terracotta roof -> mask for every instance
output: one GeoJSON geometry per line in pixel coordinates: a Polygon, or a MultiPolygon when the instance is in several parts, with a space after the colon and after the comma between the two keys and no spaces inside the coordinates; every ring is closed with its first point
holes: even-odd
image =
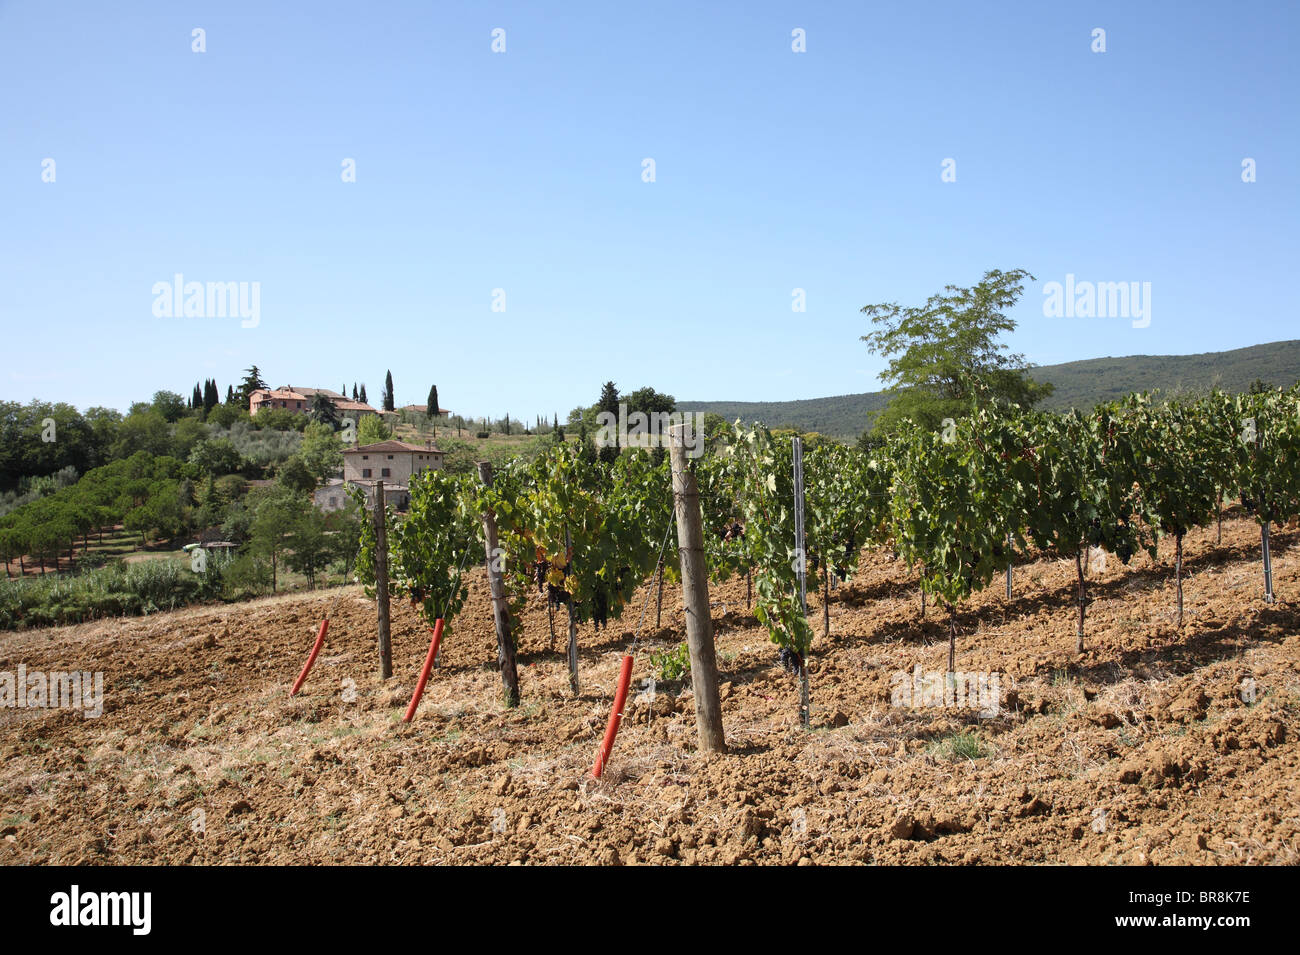
{"type": "MultiPolygon", "coordinates": [[[[423,414],[427,414],[427,404],[413,405],[403,406],[402,410],[416,412],[423,414]]],[[[450,410],[439,407],[439,415],[449,415],[451,414],[450,410]]]]}
{"type": "Polygon", "coordinates": [[[315,394],[320,393],[333,400],[341,399],[346,397],[329,389],[304,387],[292,389],[291,386],[285,385],[283,390],[293,390],[297,391],[307,398],[313,397],[315,394]]]}
{"type": "Polygon", "coordinates": [[[395,440],[390,440],[373,444],[344,449],[343,454],[370,453],[429,453],[444,454],[439,448],[422,445],[412,444],[395,440]]]}
{"type": "Polygon", "coordinates": [[[366,411],[378,414],[378,410],[366,403],[356,402],[349,400],[338,399],[333,401],[334,407],[340,411],[366,411]]]}
{"type": "Polygon", "coordinates": [[[274,390],[266,389],[258,389],[250,393],[250,401],[257,396],[269,397],[273,399],[294,400],[306,400],[307,395],[288,389],[278,389],[274,390]]]}

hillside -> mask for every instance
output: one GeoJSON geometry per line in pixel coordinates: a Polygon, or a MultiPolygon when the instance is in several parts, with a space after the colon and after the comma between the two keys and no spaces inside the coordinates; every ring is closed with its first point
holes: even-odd
{"type": "MultiPolygon", "coordinates": [[[[1158,389],[1167,392],[1217,386],[1228,391],[1245,391],[1257,378],[1276,386],[1289,386],[1300,380],[1300,340],[1288,340],[1227,351],[1187,355],[1107,357],[1036,367],[1033,378],[1054,384],[1056,393],[1042,407],[1053,410],[1089,406],[1137,391],[1158,389]]],[[[788,426],[841,438],[854,438],[865,430],[871,414],[887,404],[885,392],[876,392],[783,402],[685,401],[678,403],[679,410],[713,412],[730,420],[761,421],[773,427],[788,426]]]]}

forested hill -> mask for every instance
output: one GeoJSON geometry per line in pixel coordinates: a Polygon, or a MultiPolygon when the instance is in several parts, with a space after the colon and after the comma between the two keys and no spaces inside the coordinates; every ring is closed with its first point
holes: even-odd
{"type": "MultiPolygon", "coordinates": [[[[1156,390],[1171,392],[1217,386],[1230,392],[1245,391],[1257,378],[1275,386],[1289,386],[1300,380],[1300,340],[1288,340],[1227,351],[1188,355],[1104,357],[1033,368],[1033,379],[1053,383],[1056,393],[1041,406],[1048,409],[1085,408],[1135,391],[1156,390]]],[[[714,412],[730,420],[760,421],[772,427],[792,427],[840,438],[855,438],[866,428],[870,413],[884,407],[888,397],[882,392],[867,393],[782,402],[679,401],[678,410],[714,412]]]]}

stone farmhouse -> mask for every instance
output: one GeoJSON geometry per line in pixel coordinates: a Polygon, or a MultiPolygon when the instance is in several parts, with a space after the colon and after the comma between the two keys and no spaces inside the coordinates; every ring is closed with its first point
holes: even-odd
{"type": "Polygon", "coordinates": [[[432,445],[418,445],[395,440],[390,440],[374,444],[349,448],[343,450],[344,470],[343,479],[335,479],[313,492],[316,506],[326,512],[346,506],[348,485],[360,487],[365,491],[368,506],[373,508],[375,501],[375,485],[380,480],[384,481],[386,502],[393,503],[401,510],[409,505],[409,485],[413,476],[427,469],[443,469],[444,453],[432,445]]]}

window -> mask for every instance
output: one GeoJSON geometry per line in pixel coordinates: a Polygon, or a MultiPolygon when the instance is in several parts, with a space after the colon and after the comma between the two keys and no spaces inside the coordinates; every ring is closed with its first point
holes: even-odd
{"type": "Polygon", "coordinates": [[[363,454],[362,456],[362,460],[368,460],[368,455],[363,454]]]}
{"type": "Polygon", "coordinates": [[[366,468],[362,470],[362,478],[371,478],[371,469],[366,468]]]}
{"type": "Polygon", "coordinates": [[[387,459],[392,460],[394,456],[392,454],[388,454],[390,455],[387,455],[387,459]]]}
{"type": "Polygon", "coordinates": [[[328,506],[331,508],[337,508],[337,498],[333,496],[328,498],[328,506]]]}
{"type": "Polygon", "coordinates": [[[388,468],[383,468],[381,474],[382,472],[382,477],[391,477],[391,470],[388,468]]]}

